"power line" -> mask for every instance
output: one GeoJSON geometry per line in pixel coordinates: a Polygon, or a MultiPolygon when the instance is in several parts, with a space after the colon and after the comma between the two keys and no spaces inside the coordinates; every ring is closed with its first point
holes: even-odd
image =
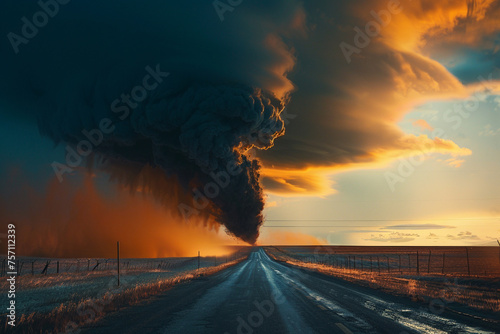
{"type": "Polygon", "coordinates": [[[359,222],[363,221],[376,222],[429,222],[452,221],[466,221],[489,220],[500,220],[500,217],[493,217],[489,218],[461,218],[451,219],[453,218],[445,219],[266,219],[266,221],[274,222],[285,221],[283,222],[302,221],[307,221],[316,222],[320,221],[331,222],[359,222]]]}
{"type": "Polygon", "coordinates": [[[332,203],[343,203],[374,202],[425,202],[448,201],[500,201],[500,198],[460,198],[456,199],[452,198],[439,198],[435,199],[378,199],[356,200],[332,200],[332,203]]]}
{"type": "Polygon", "coordinates": [[[280,226],[274,225],[264,225],[261,227],[266,228],[275,228],[288,227],[286,228],[293,227],[307,227],[311,228],[311,227],[315,228],[322,227],[376,227],[378,226],[366,225],[347,225],[343,226],[335,225],[323,225],[319,226],[309,225],[278,225],[280,226]]]}
{"type": "MultiPolygon", "coordinates": [[[[464,221],[483,221],[483,223],[488,223],[500,221],[500,217],[493,217],[491,218],[460,218],[456,219],[420,220],[414,220],[402,219],[398,220],[394,219],[385,219],[387,220],[379,219],[360,219],[356,220],[352,219],[348,219],[344,220],[340,219],[281,219],[265,220],[271,222],[302,222],[306,221],[311,222],[407,222],[424,223],[433,222],[435,223],[443,221],[451,222],[464,221]]],[[[313,228],[323,228],[334,227],[338,228],[355,227],[378,227],[371,225],[264,225],[261,227],[274,228],[306,227],[313,228]]],[[[416,228],[425,226],[426,225],[415,224],[410,225],[394,225],[394,227],[403,228],[416,228]]],[[[431,225],[429,229],[433,229],[431,225]]],[[[392,226],[388,226],[389,228],[392,226]]]]}

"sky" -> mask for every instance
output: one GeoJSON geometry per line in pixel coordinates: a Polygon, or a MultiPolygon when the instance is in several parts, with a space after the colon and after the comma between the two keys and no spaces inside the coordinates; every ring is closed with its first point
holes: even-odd
{"type": "Polygon", "coordinates": [[[116,238],[129,247],[130,256],[187,256],[200,247],[212,253],[222,252],[220,245],[246,242],[264,244],[395,245],[495,245],[500,235],[500,157],[500,1],[359,1],[352,3],[325,1],[241,1],[129,2],[55,1],[30,4],[6,1],[1,4],[2,40],[0,44],[0,221],[16,222],[25,254],[51,256],[100,256],[112,251],[116,238]]]}

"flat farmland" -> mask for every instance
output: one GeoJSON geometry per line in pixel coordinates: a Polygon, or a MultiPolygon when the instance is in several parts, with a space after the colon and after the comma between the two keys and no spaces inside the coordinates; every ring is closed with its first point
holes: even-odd
{"type": "MultiPolygon", "coordinates": [[[[118,285],[117,259],[105,258],[92,259],[82,258],[51,258],[19,257],[16,263],[16,314],[18,319],[15,332],[20,333],[46,333],[69,332],[73,325],[84,325],[94,322],[106,314],[134,304],[157,295],[180,283],[197,279],[221,271],[246,259],[250,251],[250,246],[227,247],[228,253],[223,256],[214,256],[158,258],[120,258],[120,280],[118,285]]],[[[10,282],[6,280],[6,258],[3,258],[0,270],[0,290],[8,291],[10,282]]],[[[0,312],[1,318],[0,329],[8,328],[6,322],[7,308],[0,312]]]]}
{"type": "Polygon", "coordinates": [[[368,246],[278,246],[277,249],[288,255],[306,262],[320,263],[342,268],[378,271],[383,272],[428,274],[439,275],[500,277],[500,247],[415,247],[381,246],[376,247],[368,246]]]}
{"type": "Polygon", "coordinates": [[[274,246],[265,248],[266,252],[275,260],[306,269],[315,271],[396,295],[403,295],[426,303],[429,307],[450,308],[462,311],[462,307],[470,307],[468,314],[480,310],[479,316],[492,312],[492,316],[497,317],[500,310],[500,247],[381,247],[359,246],[274,246]]]}

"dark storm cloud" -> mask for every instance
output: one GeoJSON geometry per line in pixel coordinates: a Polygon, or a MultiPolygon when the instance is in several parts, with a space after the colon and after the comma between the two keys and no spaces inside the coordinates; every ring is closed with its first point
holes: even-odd
{"type": "MultiPolygon", "coordinates": [[[[215,176],[224,174],[230,166],[240,172],[231,174],[229,184],[220,187],[216,196],[207,196],[210,204],[192,208],[216,219],[227,227],[229,232],[249,242],[255,242],[262,219],[263,198],[259,180],[259,163],[246,154],[251,147],[268,148],[273,145],[274,138],[283,134],[284,127],[280,115],[293,84],[284,76],[294,66],[294,56],[282,40],[300,32],[302,13],[297,2],[274,1],[271,5],[263,1],[245,3],[226,13],[223,23],[210,2],[119,1],[47,1],[52,7],[33,2],[4,1],[1,6],[2,40],[0,47],[1,61],[0,97],[1,109],[25,117],[36,116],[41,132],[59,143],[67,144],[82,155],[78,145],[92,133],[97,144],[91,150],[100,156],[98,166],[113,173],[118,169],[133,170],[119,174],[122,182],[148,165],[160,167],[168,179],[175,177],[188,193],[200,188],[202,192],[215,176]],[[48,13],[46,22],[41,22],[40,11],[48,13]]],[[[159,197],[170,189],[153,189],[163,182],[146,185],[159,197]]]]}

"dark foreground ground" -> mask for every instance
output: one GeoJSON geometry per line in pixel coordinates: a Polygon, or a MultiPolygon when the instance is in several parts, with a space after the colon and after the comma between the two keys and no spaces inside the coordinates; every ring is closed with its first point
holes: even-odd
{"type": "Polygon", "coordinates": [[[83,329],[83,333],[217,333],[225,334],[278,333],[431,333],[500,333],[500,324],[444,311],[437,312],[427,304],[417,303],[310,271],[302,270],[271,260],[262,248],[254,250],[247,260],[215,275],[181,284],[148,302],[119,311],[83,329]]]}

